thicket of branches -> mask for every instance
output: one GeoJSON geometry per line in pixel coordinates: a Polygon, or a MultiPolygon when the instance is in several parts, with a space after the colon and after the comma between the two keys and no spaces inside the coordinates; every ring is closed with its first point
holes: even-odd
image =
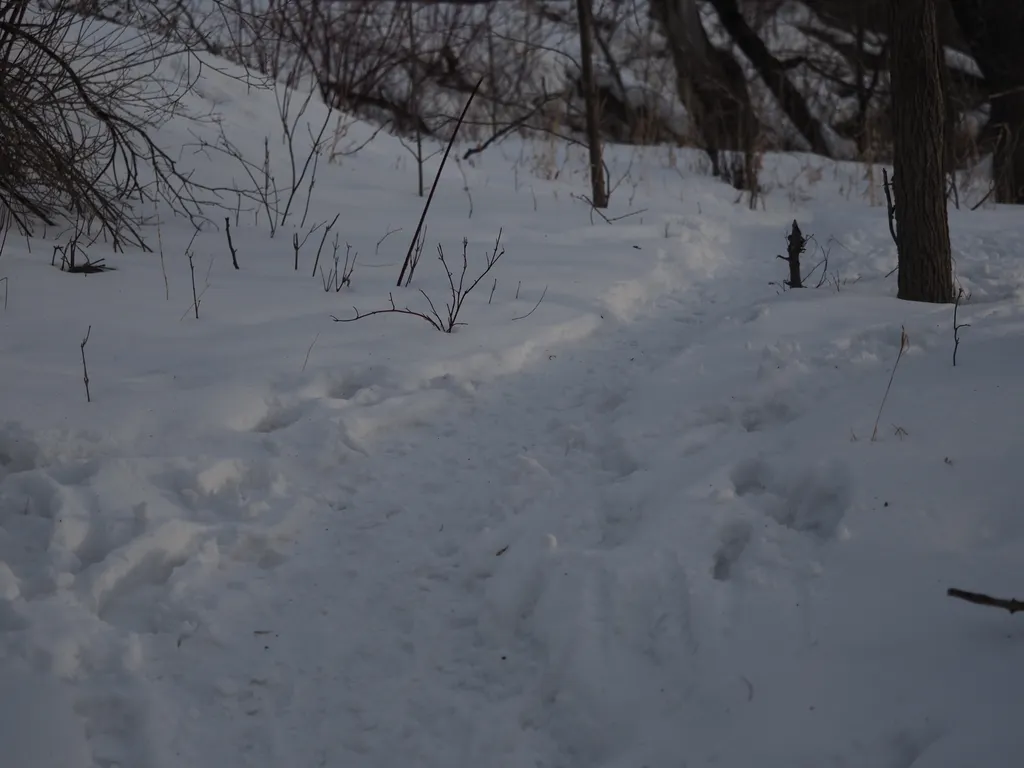
{"type": "MultiPolygon", "coordinates": [[[[577,13],[572,0],[217,0],[0,0],[0,45],[6,66],[0,69],[0,200],[24,229],[70,217],[120,243],[139,240],[138,202],[161,196],[189,215],[199,216],[198,189],[150,139],[151,130],[174,109],[191,84],[186,75],[169,82],[155,77],[164,58],[194,49],[210,51],[291,86],[312,87],[329,106],[378,121],[399,135],[416,138],[414,153],[421,159],[423,137],[447,138],[466,95],[481,83],[461,134],[474,142],[467,156],[515,133],[554,135],[581,142],[585,126],[577,13]]],[[[596,0],[593,5],[593,56],[601,137],[617,142],[692,144],[708,150],[714,171],[741,188],[757,190],[757,154],[769,149],[802,149],[830,156],[885,161],[892,153],[885,0],[596,0]]],[[[949,171],[993,154],[996,200],[1024,203],[1024,50],[1008,31],[1022,27],[1024,0],[938,0],[941,38],[947,50],[945,76],[949,171]]],[[[351,151],[340,123],[331,143],[333,154],[351,151]]]]}
{"type": "Polygon", "coordinates": [[[201,214],[200,190],[176,169],[174,160],[151,140],[153,130],[174,111],[191,85],[189,73],[169,78],[160,63],[182,53],[182,46],[151,34],[76,15],[65,0],[42,5],[24,0],[0,0],[0,53],[4,64],[0,69],[0,202],[9,218],[28,234],[41,225],[71,226],[89,238],[105,237],[116,249],[128,243],[144,245],[141,230],[143,205],[159,199],[170,203],[177,212],[194,218],[201,214]]]}
{"type": "MultiPolygon", "coordinates": [[[[892,158],[885,0],[594,0],[593,32],[602,137],[616,142],[689,144],[708,149],[714,171],[748,187],[756,170],[752,155],[771,149],[799,149],[835,157],[881,162],[892,158]]],[[[515,132],[549,133],[578,141],[585,127],[577,18],[573,0],[225,0],[215,5],[194,0],[115,0],[104,6],[89,0],[91,11],[115,18],[147,19],[154,28],[187,31],[194,41],[273,78],[314,86],[329,105],[382,122],[400,135],[445,137],[466,95],[482,78],[482,85],[462,130],[482,147],[515,132]]],[[[1005,175],[1024,172],[1024,61],[1011,33],[1024,23],[1024,0],[938,0],[941,39],[947,50],[949,168],[967,166],[982,154],[995,153],[999,200],[1011,200],[1022,185],[1005,175]]]]}

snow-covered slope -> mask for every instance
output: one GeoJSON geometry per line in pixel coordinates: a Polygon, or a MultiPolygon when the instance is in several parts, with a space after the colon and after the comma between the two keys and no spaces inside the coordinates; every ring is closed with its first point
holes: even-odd
{"type": "MultiPolygon", "coordinates": [[[[409,152],[357,122],[343,140],[364,149],[319,168],[305,227],[338,218],[320,261],[330,267],[333,235],[359,253],[351,285],[328,293],[312,265],[323,230],[311,234],[294,270],[293,218],[271,238],[265,217],[212,211],[206,232],[164,215],[159,253],[106,256],[118,271],[84,277],[50,267],[52,243],[8,237],[0,268],[8,294],[0,338],[0,692],[0,763],[16,768],[216,768],[285,766],[634,768],[638,766],[1008,766],[1016,763],[1024,636],[1013,616],[947,599],[947,586],[1013,596],[1024,540],[1017,475],[1024,440],[1018,390],[1024,368],[1022,216],[1011,208],[952,213],[958,276],[968,294],[954,369],[952,308],[897,303],[885,207],[869,206],[864,169],[800,157],[769,157],[770,192],[757,212],[734,200],[734,190],[697,175],[691,155],[609,149],[615,190],[607,224],[585,204],[585,158],[579,147],[511,144],[444,172],[428,221],[425,252],[409,289],[394,286],[421,207],[409,152]],[[420,318],[387,313],[344,324],[330,320],[395,305],[427,311],[425,292],[443,314],[449,284],[435,251],[440,242],[458,278],[464,236],[472,278],[501,231],[505,254],[465,303],[455,334],[440,334],[420,318]],[[819,289],[781,293],[783,236],[794,217],[829,252],[828,279],[819,289]],[[873,425],[901,346],[901,327],[909,335],[873,440],[873,425]],[[223,217],[229,216],[240,269],[232,269],[223,217]],[[195,318],[189,250],[201,305],[195,318]]],[[[260,165],[267,136],[279,180],[287,178],[275,97],[208,70],[190,107],[218,111],[226,135],[260,165]]],[[[211,183],[243,178],[237,160],[196,148],[196,133],[215,142],[218,127],[174,120],[159,137],[211,183]]]]}

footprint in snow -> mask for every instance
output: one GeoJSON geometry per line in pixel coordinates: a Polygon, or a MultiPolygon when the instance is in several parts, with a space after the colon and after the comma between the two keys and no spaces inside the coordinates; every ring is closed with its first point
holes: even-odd
{"type": "Polygon", "coordinates": [[[723,528],[721,535],[721,541],[713,557],[712,577],[719,581],[728,581],[732,575],[734,567],[750,543],[752,532],[750,524],[743,521],[737,521],[723,528]]]}
{"type": "Polygon", "coordinates": [[[759,402],[750,404],[742,408],[739,414],[738,420],[743,429],[748,433],[765,431],[776,427],[780,427],[795,421],[799,414],[793,406],[778,397],[774,396],[759,402]]]}
{"type": "Polygon", "coordinates": [[[35,441],[24,428],[14,423],[9,423],[0,427],[0,481],[9,474],[30,470],[39,467],[41,450],[35,441]]]}
{"type": "Polygon", "coordinates": [[[106,623],[124,630],[145,633],[175,632],[192,615],[191,610],[174,599],[172,580],[176,571],[187,563],[200,549],[205,533],[203,526],[179,520],[169,520],[140,534],[121,546],[111,550],[100,560],[83,571],[76,581],[75,589],[82,603],[93,611],[97,617],[106,623]]]}
{"type": "Polygon", "coordinates": [[[785,426],[800,417],[800,410],[778,393],[752,402],[745,402],[741,399],[737,398],[729,402],[712,403],[699,409],[697,416],[693,422],[692,427],[710,427],[721,425],[731,428],[738,426],[748,433],[762,432],[785,426]]]}
{"type": "Polygon", "coordinates": [[[585,461],[590,461],[599,469],[617,478],[626,478],[639,470],[642,466],[631,453],[623,437],[612,429],[600,429],[588,424],[583,426],[554,419],[547,428],[555,440],[563,445],[563,457],[568,458],[574,456],[582,456],[585,461]]]}
{"type": "Polygon", "coordinates": [[[268,434],[283,430],[298,422],[302,416],[304,410],[299,404],[288,406],[278,402],[270,402],[265,413],[253,427],[253,431],[257,433],[268,434]]]}
{"type": "Polygon", "coordinates": [[[747,497],[759,509],[778,523],[795,531],[826,539],[834,536],[853,499],[852,485],[847,468],[838,462],[796,470],[774,465],[763,459],[756,458],[742,461],[732,469],[731,478],[737,497],[747,497]]]}
{"type": "Polygon", "coordinates": [[[331,399],[348,401],[353,400],[365,401],[392,378],[390,370],[384,366],[375,365],[330,379],[327,384],[326,391],[326,396],[331,399]]]}

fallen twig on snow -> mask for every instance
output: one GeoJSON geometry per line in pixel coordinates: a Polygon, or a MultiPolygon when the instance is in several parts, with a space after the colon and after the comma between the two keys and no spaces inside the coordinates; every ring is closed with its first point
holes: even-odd
{"type": "Polygon", "coordinates": [[[954,588],[947,589],[947,595],[968,602],[979,605],[999,608],[1007,611],[1011,614],[1024,611],[1024,601],[1013,599],[1006,599],[996,598],[985,594],[966,591],[954,588]]]}

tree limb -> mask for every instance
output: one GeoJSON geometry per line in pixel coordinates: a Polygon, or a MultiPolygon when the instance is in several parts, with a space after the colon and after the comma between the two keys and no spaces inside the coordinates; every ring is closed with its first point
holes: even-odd
{"type": "Polygon", "coordinates": [[[959,589],[951,588],[947,590],[947,595],[974,604],[999,608],[1007,611],[1011,614],[1024,611],[1024,601],[1020,601],[1015,599],[1007,599],[995,598],[985,594],[965,591],[959,589]]]}

